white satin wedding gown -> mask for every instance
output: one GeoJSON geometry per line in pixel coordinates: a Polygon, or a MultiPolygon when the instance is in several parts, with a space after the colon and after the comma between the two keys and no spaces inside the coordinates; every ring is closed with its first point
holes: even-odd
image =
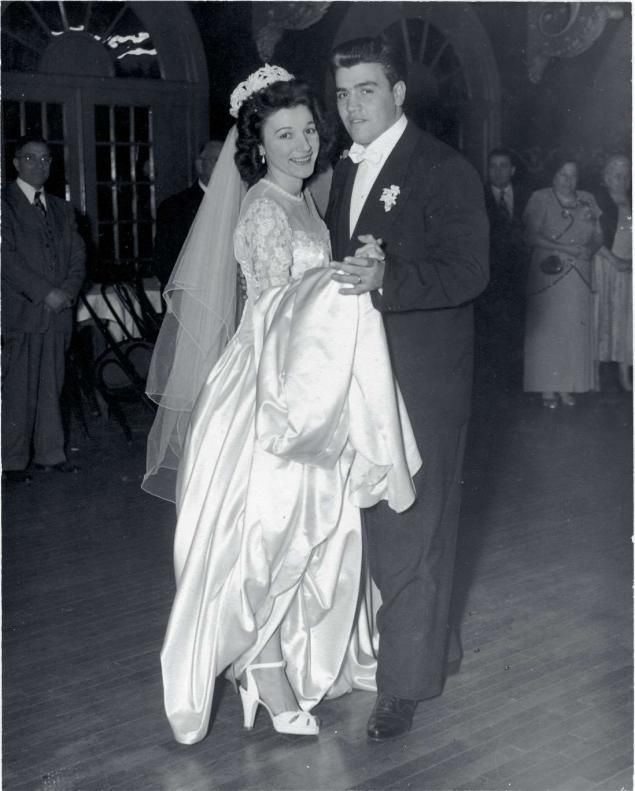
{"type": "Polygon", "coordinates": [[[329,236],[308,192],[298,197],[263,179],[246,194],[234,238],[235,253],[246,278],[248,298],[239,328],[205,382],[192,415],[177,481],[177,523],[174,554],[177,590],[161,655],[166,711],[177,741],[190,745],[207,733],[216,676],[226,670],[237,679],[279,626],[288,679],[302,708],[308,711],[325,696],[335,696],[356,688],[375,690],[375,661],[365,601],[358,608],[362,549],[359,509],[385,499],[395,511],[405,510],[415,499],[412,477],[421,463],[403,403],[392,376],[382,322],[367,296],[341,296],[329,275],[329,236]]]}

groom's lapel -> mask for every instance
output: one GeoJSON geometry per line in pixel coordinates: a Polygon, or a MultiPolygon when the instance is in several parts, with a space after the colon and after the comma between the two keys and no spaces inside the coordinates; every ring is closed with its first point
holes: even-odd
{"type": "Polygon", "coordinates": [[[391,226],[406,204],[413,185],[411,176],[410,161],[418,141],[418,129],[409,122],[402,136],[398,141],[378,175],[367,198],[347,248],[346,254],[351,255],[361,244],[357,237],[361,234],[371,234],[377,238],[385,239],[391,226]],[[394,202],[388,211],[381,198],[385,189],[391,190],[399,189],[394,202]]]}
{"type": "Polygon", "coordinates": [[[358,168],[348,157],[339,164],[337,172],[337,183],[331,188],[337,190],[333,207],[333,213],[328,224],[332,234],[332,240],[333,256],[335,260],[341,260],[345,254],[349,244],[350,232],[350,204],[353,186],[357,169],[358,168]]]}

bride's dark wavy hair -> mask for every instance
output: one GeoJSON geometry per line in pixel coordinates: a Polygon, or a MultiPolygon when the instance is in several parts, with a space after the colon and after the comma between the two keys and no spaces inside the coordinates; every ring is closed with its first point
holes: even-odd
{"type": "Polygon", "coordinates": [[[260,160],[259,147],[262,143],[262,125],[269,116],[281,109],[287,109],[302,105],[306,106],[312,114],[320,140],[320,149],[316,162],[315,173],[322,172],[329,164],[329,156],[333,141],[332,131],[319,104],[317,99],[307,84],[294,79],[286,82],[277,82],[253,94],[240,107],[237,120],[237,136],[235,162],[242,178],[250,187],[265,175],[268,166],[260,160]]]}

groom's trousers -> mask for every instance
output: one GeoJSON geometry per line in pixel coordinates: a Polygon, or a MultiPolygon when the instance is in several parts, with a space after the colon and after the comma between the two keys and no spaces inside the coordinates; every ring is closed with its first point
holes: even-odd
{"type": "Polygon", "coordinates": [[[377,679],[378,692],[414,700],[422,700],[440,694],[444,683],[449,637],[449,616],[461,493],[461,476],[467,429],[467,422],[458,426],[417,432],[417,439],[424,466],[414,478],[417,494],[416,503],[404,513],[396,514],[383,502],[362,512],[370,571],[382,595],[382,605],[378,613],[379,641],[377,679]]]}

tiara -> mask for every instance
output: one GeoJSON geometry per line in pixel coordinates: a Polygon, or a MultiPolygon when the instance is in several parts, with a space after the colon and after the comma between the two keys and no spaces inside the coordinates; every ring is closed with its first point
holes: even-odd
{"type": "Polygon", "coordinates": [[[237,86],[232,93],[230,99],[230,115],[237,119],[239,109],[246,100],[255,93],[279,81],[287,82],[294,79],[294,76],[281,67],[265,64],[237,86]]]}

